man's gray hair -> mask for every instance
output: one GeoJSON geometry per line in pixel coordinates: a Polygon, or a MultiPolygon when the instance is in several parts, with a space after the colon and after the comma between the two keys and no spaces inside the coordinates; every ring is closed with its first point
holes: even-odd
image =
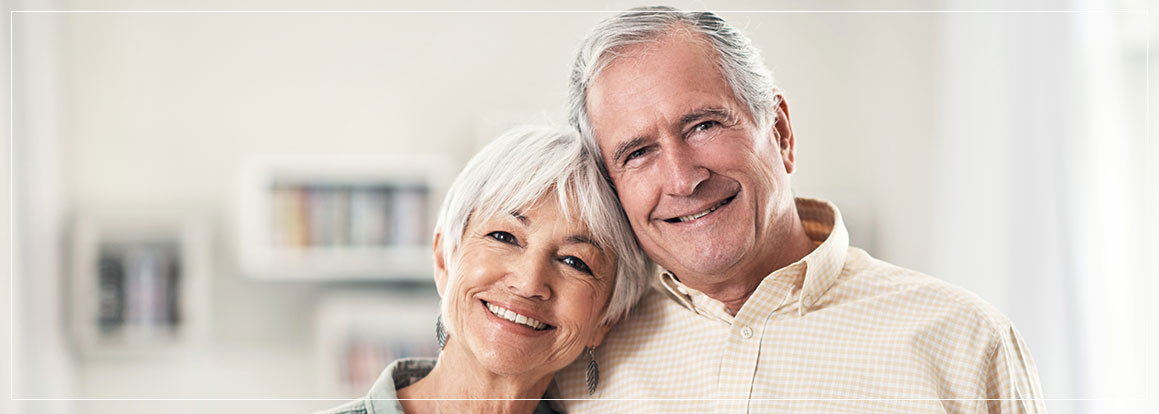
{"type": "MultiPolygon", "coordinates": [[[[748,108],[749,114],[760,130],[764,131],[775,122],[778,93],[775,89],[774,79],[758,51],[740,31],[712,12],[685,12],[666,6],[656,6],[631,9],[601,22],[590,32],[581,45],[572,69],[568,97],[569,122],[580,131],[589,148],[598,149],[594,133],[587,110],[587,93],[600,72],[610,64],[626,47],[654,41],[668,34],[684,30],[700,35],[709,47],[717,53],[716,59],[722,74],[737,100],[748,108]]],[[[602,167],[603,159],[599,157],[602,167]]]]}
{"type": "MultiPolygon", "coordinates": [[[[587,226],[595,242],[605,254],[614,256],[616,266],[613,293],[602,322],[608,324],[618,322],[645,292],[653,265],[640,248],[614,192],[600,174],[596,160],[598,154],[592,154],[573,130],[544,127],[524,126],[507,131],[486,146],[471,159],[451,185],[439,213],[434,232],[441,234],[443,258],[448,267],[448,286],[452,285],[456,276],[455,254],[470,220],[484,220],[528,208],[545,196],[556,196],[565,220],[578,220],[587,226]],[[572,209],[579,213],[577,218],[573,216],[572,209]]],[[[446,315],[447,303],[444,299],[443,311],[446,315]]]]}

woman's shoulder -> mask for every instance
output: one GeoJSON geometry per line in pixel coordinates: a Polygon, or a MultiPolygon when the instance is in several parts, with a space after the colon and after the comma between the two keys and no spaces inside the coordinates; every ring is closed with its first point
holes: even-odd
{"type": "Polygon", "coordinates": [[[404,388],[417,382],[428,375],[433,369],[437,360],[432,358],[403,358],[394,361],[386,368],[377,382],[384,385],[389,378],[393,390],[404,388]]]}
{"type": "Polygon", "coordinates": [[[366,405],[366,400],[361,399],[348,402],[340,406],[326,410],[313,413],[315,414],[368,414],[369,412],[366,405]]]}
{"type": "Polygon", "coordinates": [[[426,376],[434,367],[436,360],[429,358],[404,358],[395,361],[385,368],[364,398],[348,402],[340,406],[324,411],[319,411],[314,414],[376,414],[401,413],[402,409],[397,400],[397,389],[403,388],[410,385],[426,376]]]}

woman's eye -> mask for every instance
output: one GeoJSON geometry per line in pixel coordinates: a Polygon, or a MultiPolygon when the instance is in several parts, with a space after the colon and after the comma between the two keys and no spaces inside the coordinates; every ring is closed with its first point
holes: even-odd
{"type": "Polygon", "coordinates": [[[503,231],[495,231],[488,234],[486,236],[507,244],[517,244],[517,239],[511,234],[507,232],[503,231]]]}
{"type": "Polygon", "coordinates": [[[591,269],[580,259],[573,256],[566,256],[560,259],[562,263],[575,269],[588,274],[592,274],[591,269]]]}

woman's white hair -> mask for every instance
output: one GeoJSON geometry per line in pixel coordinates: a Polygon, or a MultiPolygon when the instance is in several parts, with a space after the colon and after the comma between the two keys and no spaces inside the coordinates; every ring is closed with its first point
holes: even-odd
{"type": "MultiPolygon", "coordinates": [[[[774,124],[779,93],[776,89],[772,74],[764,63],[760,53],[746,36],[712,12],[686,12],[665,6],[635,8],[607,19],[598,24],[582,42],[572,69],[567,102],[570,122],[583,136],[585,143],[599,155],[598,147],[587,111],[587,93],[601,71],[615,59],[623,49],[630,46],[654,41],[668,34],[683,31],[698,34],[716,54],[716,60],[722,74],[737,100],[746,106],[753,120],[761,131],[774,124]]],[[[603,168],[602,156],[599,165],[603,168]]]]}
{"type": "MultiPolygon", "coordinates": [[[[606,254],[613,255],[616,263],[613,293],[602,320],[606,325],[618,322],[644,293],[653,266],[641,250],[615,194],[600,174],[595,155],[585,147],[577,133],[572,130],[532,126],[523,126],[505,132],[485,147],[470,160],[451,185],[439,213],[435,228],[436,233],[441,234],[442,248],[441,254],[448,265],[448,287],[454,282],[453,258],[470,220],[483,220],[525,209],[553,191],[566,220],[578,220],[586,225],[595,241],[606,254]],[[579,217],[571,217],[572,205],[579,217]]],[[[445,316],[447,304],[444,299],[443,312],[445,316]]]]}

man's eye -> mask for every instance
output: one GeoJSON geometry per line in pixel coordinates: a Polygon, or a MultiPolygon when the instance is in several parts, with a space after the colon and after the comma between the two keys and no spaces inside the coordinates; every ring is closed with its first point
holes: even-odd
{"type": "Polygon", "coordinates": [[[693,131],[704,131],[712,128],[716,126],[720,125],[720,123],[716,121],[706,121],[695,125],[693,128],[693,131]]]}
{"type": "Polygon", "coordinates": [[[566,256],[559,259],[562,263],[575,269],[588,274],[592,274],[591,269],[587,266],[585,262],[578,258],[573,256],[566,256]]]}
{"type": "Polygon", "coordinates": [[[630,153],[625,157],[624,162],[627,162],[640,157],[647,153],[647,148],[641,148],[636,150],[635,150],[630,153]]]}
{"type": "Polygon", "coordinates": [[[486,236],[507,244],[517,244],[517,239],[511,234],[507,232],[503,231],[495,231],[488,234],[486,236]]]}

